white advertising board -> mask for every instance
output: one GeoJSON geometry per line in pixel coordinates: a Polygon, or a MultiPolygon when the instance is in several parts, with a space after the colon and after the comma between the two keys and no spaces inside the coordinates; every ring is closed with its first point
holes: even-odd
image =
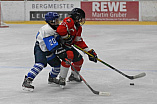
{"type": "Polygon", "coordinates": [[[73,8],[80,7],[80,1],[72,1],[74,2],[68,1],[34,1],[36,2],[32,1],[27,1],[26,6],[26,21],[32,20],[34,21],[39,20],[39,21],[44,19],[44,15],[48,12],[51,11],[59,13],[61,18],[62,19],[68,16],[68,14],[73,8]]]}
{"type": "MultiPolygon", "coordinates": [[[[52,11],[56,12],[60,14],[61,18],[62,19],[67,16],[68,16],[69,11],[70,11],[74,8],[79,7],[80,9],[81,5],[81,2],[79,1],[0,1],[1,2],[2,12],[3,20],[6,21],[38,21],[43,20],[45,13],[52,11]]],[[[157,8],[157,2],[155,1],[140,1],[139,10],[139,21],[157,21],[157,12],[156,14],[157,8]]],[[[86,6],[85,4],[85,7],[87,7],[90,5],[86,6]]],[[[87,11],[89,11],[88,9],[87,11]]]]}

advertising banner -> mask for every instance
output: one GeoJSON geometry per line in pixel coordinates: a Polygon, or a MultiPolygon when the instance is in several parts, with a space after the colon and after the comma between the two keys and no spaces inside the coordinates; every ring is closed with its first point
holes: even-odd
{"type": "Polygon", "coordinates": [[[83,2],[82,0],[81,4],[81,8],[85,11],[86,15],[86,21],[139,21],[139,2],[137,1],[111,1],[113,2],[109,1],[99,1],[83,2]]]}
{"type": "Polygon", "coordinates": [[[78,1],[72,1],[74,2],[66,1],[39,1],[31,2],[33,1],[28,1],[26,4],[26,8],[27,8],[26,12],[27,16],[26,14],[26,20],[35,21],[43,21],[46,13],[49,12],[57,12],[60,16],[60,18],[61,20],[68,16],[68,15],[73,8],[80,7],[80,2],[78,1]]]}
{"type": "MultiPolygon", "coordinates": [[[[35,20],[39,21],[43,21],[45,18],[45,14],[51,11],[30,11],[30,20],[37,21],[35,20]]],[[[60,20],[62,20],[69,15],[70,11],[54,11],[60,15],[60,20]]],[[[54,12],[53,10],[52,12],[54,12]]]]}

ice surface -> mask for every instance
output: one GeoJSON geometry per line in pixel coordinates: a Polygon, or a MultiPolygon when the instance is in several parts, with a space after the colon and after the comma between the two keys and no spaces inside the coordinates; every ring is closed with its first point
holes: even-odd
{"type": "Polygon", "coordinates": [[[60,88],[56,85],[51,85],[47,84],[48,73],[51,69],[49,66],[42,71],[36,78],[33,83],[35,87],[34,92],[27,92],[22,90],[22,84],[24,77],[28,72],[34,63],[33,48],[35,41],[35,37],[38,30],[42,25],[34,25],[14,24],[10,24],[10,28],[0,28],[0,94],[0,104],[157,104],[157,68],[156,70],[157,63],[157,25],[83,25],[83,39],[85,40],[89,47],[94,49],[98,53],[98,58],[104,61],[120,70],[129,75],[135,75],[144,72],[147,74],[144,78],[133,80],[128,79],[111,69],[99,62],[95,63],[89,61],[87,55],[81,53],[84,57],[84,63],[82,69],[81,74],[94,90],[102,91],[102,92],[106,91],[111,93],[110,97],[94,95],[83,82],[81,83],[69,82],[64,90],[60,88]],[[130,83],[134,83],[134,86],[130,86],[130,83]]]}

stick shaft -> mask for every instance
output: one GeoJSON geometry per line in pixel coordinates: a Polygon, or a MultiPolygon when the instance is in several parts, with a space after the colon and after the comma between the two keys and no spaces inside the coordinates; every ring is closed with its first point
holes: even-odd
{"type": "Polygon", "coordinates": [[[85,80],[78,72],[75,68],[69,61],[69,60],[65,58],[66,62],[70,65],[79,76],[88,87],[93,93],[99,95],[99,91],[97,91],[93,90],[93,89],[85,80]]]}
{"type": "MultiPolygon", "coordinates": [[[[133,79],[135,78],[132,76],[127,75],[124,73],[120,71],[112,66],[101,60],[97,58],[96,58],[98,61],[104,64],[117,72],[126,77],[132,80],[133,79]]],[[[82,51],[88,55],[93,56],[91,57],[95,57],[93,55],[79,47],[80,46],[74,45],[74,47],[76,47],[78,49],[82,51]]]]}

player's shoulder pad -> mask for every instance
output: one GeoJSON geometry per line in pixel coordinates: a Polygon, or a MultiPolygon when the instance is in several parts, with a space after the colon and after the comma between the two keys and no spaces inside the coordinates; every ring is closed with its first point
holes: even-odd
{"type": "Polygon", "coordinates": [[[68,17],[67,16],[64,20],[63,18],[63,22],[65,22],[67,24],[74,24],[74,22],[72,18],[68,17]]]}
{"type": "Polygon", "coordinates": [[[55,30],[51,28],[48,24],[47,24],[43,26],[41,30],[43,33],[43,35],[53,35],[55,32],[55,30]]]}

